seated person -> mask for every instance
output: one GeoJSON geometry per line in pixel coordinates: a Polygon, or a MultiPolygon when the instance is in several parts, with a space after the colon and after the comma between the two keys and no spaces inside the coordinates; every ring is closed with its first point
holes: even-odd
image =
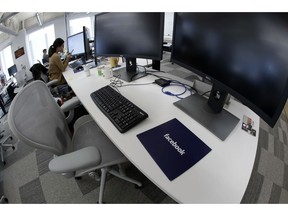
{"type": "Polygon", "coordinates": [[[53,45],[50,46],[48,54],[49,56],[49,76],[50,80],[58,80],[57,86],[60,86],[57,90],[57,94],[64,97],[64,98],[69,97],[67,98],[68,100],[70,96],[71,98],[71,94],[74,95],[74,94],[72,90],[68,85],[62,73],[63,73],[68,65],[71,56],[72,55],[68,54],[63,62],[62,62],[59,54],[57,53],[62,53],[64,48],[64,40],[60,38],[58,38],[54,41],[53,45]]]}
{"type": "Polygon", "coordinates": [[[64,48],[64,40],[60,38],[58,38],[54,41],[53,45],[50,46],[48,54],[49,56],[49,72],[50,80],[52,80],[57,79],[59,85],[66,84],[66,81],[63,75],[62,74],[65,70],[68,65],[71,55],[69,54],[67,55],[65,60],[62,63],[59,53],[58,55],[59,52],[62,53],[64,48]]]}
{"type": "Polygon", "coordinates": [[[49,62],[49,57],[47,53],[47,49],[43,49],[43,54],[42,63],[44,64],[49,62]]]}

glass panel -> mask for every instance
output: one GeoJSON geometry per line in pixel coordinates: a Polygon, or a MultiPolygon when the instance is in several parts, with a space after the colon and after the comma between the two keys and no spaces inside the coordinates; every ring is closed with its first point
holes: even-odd
{"type": "Polygon", "coordinates": [[[40,61],[40,63],[42,63],[43,53],[43,49],[47,49],[48,52],[49,48],[53,43],[55,39],[55,34],[54,25],[51,25],[41,29],[29,34],[28,37],[29,44],[30,48],[31,54],[32,65],[40,61]]]}
{"type": "Polygon", "coordinates": [[[0,52],[1,60],[2,65],[1,72],[3,71],[7,79],[11,78],[10,77],[8,73],[8,68],[14,64],[13,59],[11,46],[9,46],[7,47],[0,52]]]}
{"type": "Polygon", "coordinates": [[[86,26],[91,32],[91,18],[89,17],[83,17],[85,18],[80,18],[71,20],[69,21],[70,35],[71,35],[81,32],[83,30],[83,26],[86,26]]]}

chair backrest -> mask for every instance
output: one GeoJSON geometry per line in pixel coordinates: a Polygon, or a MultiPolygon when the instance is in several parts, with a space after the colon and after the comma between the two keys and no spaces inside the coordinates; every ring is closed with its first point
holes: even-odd
{"type": "Polygon", "coordinates": [[[47,63],[48,62],[49,62],[47,59],[43,58],[42,61],[43,64],[47,63]]]}
{"type": "Polygon", "coordinates": [[[37,63],[33,65],[30,69],[30,70],[32,73],[33,79],[36,80],[41,80],[45,82],[45,83],[49,82],[48,73],[48,69],[44,67],[41,63],[37,63]]]}
{"type": "Polygon", "coordinates": [[[21,141],[27,145],[54,153],[56,155],[61,155],[68,151],[67,147],[71,146],[71,135],[65,117],[64,113],[60,110],[59,106],[55,101],[45,83],[39,80],[30,83],[21,90],[15,97],[10,106],[8,114],[8,123],[13,134],[21,141]]]}

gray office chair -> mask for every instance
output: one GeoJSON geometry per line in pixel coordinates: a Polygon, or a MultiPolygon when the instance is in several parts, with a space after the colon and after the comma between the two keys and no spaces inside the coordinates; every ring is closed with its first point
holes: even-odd
{"type": "Polygon", "coordinates": [[[121,168],[121,164],[128,161],[126,157],[119,151],[89,115],[82,116],[74,123],[74,133],[72,137],[63,113],[53,98],[47,86],[41,81],[34,81],[29,84],[20,92],[16,96],[12,102],[8,114],[8,122],[11,130],[16,137],[24,143],[33,147],[47,151],[52,152],[56,157],[49,162],[49,167],[50,171],[61,174],[67,177],[79,177],[85,174],[92,173],[96,170],[101,170],[101,177],[99,197],[99,203],[103,203],[103,198],[106,176],[107,172],[141,187],[141,183],[126,176],[121,168]]]}

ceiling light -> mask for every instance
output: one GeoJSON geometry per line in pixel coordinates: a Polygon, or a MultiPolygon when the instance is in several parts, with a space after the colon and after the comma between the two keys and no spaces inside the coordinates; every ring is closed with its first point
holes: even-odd
{"type": "Polygon", "coordinates": [[[42,26],[42,22],[40,18],[38,11],[36,14],[36,18],[39,25],[42,26]]]}

